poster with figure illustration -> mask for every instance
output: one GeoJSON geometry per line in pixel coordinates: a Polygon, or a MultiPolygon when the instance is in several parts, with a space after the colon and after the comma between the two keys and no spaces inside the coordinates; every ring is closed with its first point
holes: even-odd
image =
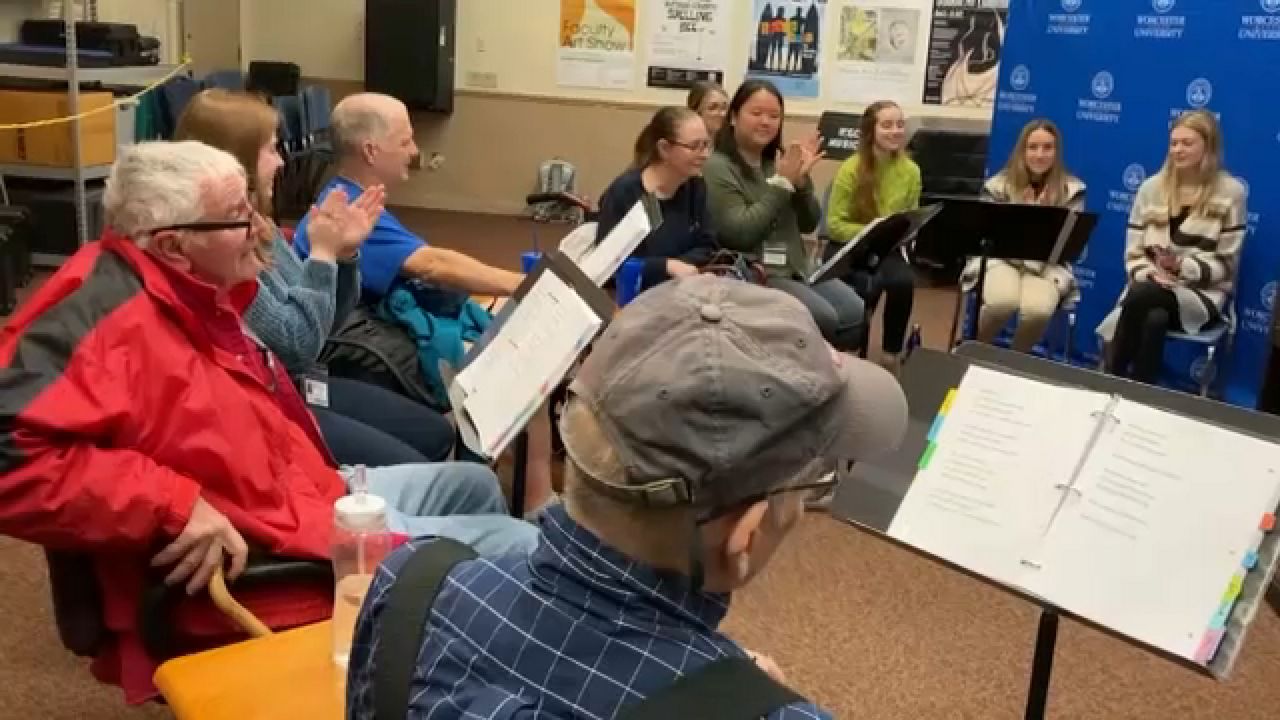
{"type": "Polygon", "coordinates": [[[887,98],[903,103],[918,93],[922,82],[921,56],[923,19],[929,11],[930,0],[859,0],[840,7],[837,26],[832,31],[833,42],[837,43],[836,67],[832,79],[832,95],[835,101],[868,104],[887,98]]]}
{"type": "Polygon", "coordinates": [[[1009,4],[1009,0],[935,0],[934,5],[923,98],[925,104],[978,108],[993,107],[995,99],[1009,4]]]}
{"type": "Polygon", "coordinates": [[[819,97],[821,48],[824,40],[823,26],[828,4],[827,0],[754,0],[752,9],[754,22],[752,26],[746,77],[771,80],[785,96],[813,98],[819,97]]]}
{"type": "Polygon", "coordinates": [[[648,85],[653,87],[688,88],[701,79],[722,84],[731,56],[731,0],[649,0],[644,25],[645,44],[648,49],[648,85]]]}
{"type": "Polygon", "coordinates": [[[635,79],[635,43],[636,13],[635,0],[560,0],[560,27],[558,48],[557,81],[560,86],[622,90],[632,89],[635,79]]]}

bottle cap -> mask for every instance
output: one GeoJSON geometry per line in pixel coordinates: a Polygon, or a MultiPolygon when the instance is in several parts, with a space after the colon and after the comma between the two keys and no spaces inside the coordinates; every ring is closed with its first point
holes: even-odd
{"type": "Polygon", "coordinates": [[[386,515],[387,503],[381,496],[365,493],[358,493],[340,497],[335,503],[336,520],[345,527],[352,530],[370,531],[386,529],[386,515]]]}

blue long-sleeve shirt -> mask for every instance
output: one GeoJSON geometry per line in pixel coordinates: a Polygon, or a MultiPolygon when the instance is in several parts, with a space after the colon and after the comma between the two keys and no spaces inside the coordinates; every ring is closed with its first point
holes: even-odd
{"type": "Polygon", "coordinates": [[[336,323],[342,321],[358,302],[360,290],[359,264],[356,258],[334,264],[312,259],[300,260],[283,236],[277,233],[272,246],[272,264],[260,273],[258,294],[246,312],[245,321],[254,334],[283,361],[292,376],[311,370],[336,323]]]}
{"type": "MultiPolygon", "coordinates": [[[[645,259],[641,289],[646,289],[667,280],[666,259],[674,258],[699,267],[708,262],[719,247],[715,240],[707,204],[706,186],[701,178],[692,178],[684,183],[672,197],[659,200],[663,222],[634,250],[633,257],[645,259]]],[[[597,238],[604,239],[646,193],[639,169],[631,169],[614,180],[600,199],[597,238]]]]}

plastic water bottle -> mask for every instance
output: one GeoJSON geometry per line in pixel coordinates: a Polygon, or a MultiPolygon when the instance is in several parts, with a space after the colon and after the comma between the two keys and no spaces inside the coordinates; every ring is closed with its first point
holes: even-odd
{"type": "Polygon", "coordinates": [[[333,660],[341,669],[347,667],[358,614],[377,567],[390,551],[392,538],[387,525],[387,504],[384,499],[366,492],[365,467],[356,466],[352,493],[337,500],[335,504],[334,533],[332,556],[336,586],[332,620],[333,634],[333,660]]]}

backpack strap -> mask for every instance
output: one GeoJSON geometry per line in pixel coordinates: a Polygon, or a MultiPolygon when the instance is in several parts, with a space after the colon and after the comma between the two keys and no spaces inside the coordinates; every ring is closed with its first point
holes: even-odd
{"type": "Polygon", "coordinates": [[[389,589],[378,646],[375,651],[374,695],[376,720],[403,720],[407,717],[413,676],[426,627],[426,618],[449,572],[459,563],[477,557],[475,550],[449,538],[439,538],[414,551],[389,589]]]}
{"type": "Polygon", "coordinates": [[[668,720],[672,718],[695,718],[714,717],[729,720],[750,720],[767,716],[774,711],[791,704],[805,702],[804,698],[772,678],[749,658],[725,658],[706,665],[678,679],[675,683],[639,702],[622,709],[617,720],[668,720]]]}

